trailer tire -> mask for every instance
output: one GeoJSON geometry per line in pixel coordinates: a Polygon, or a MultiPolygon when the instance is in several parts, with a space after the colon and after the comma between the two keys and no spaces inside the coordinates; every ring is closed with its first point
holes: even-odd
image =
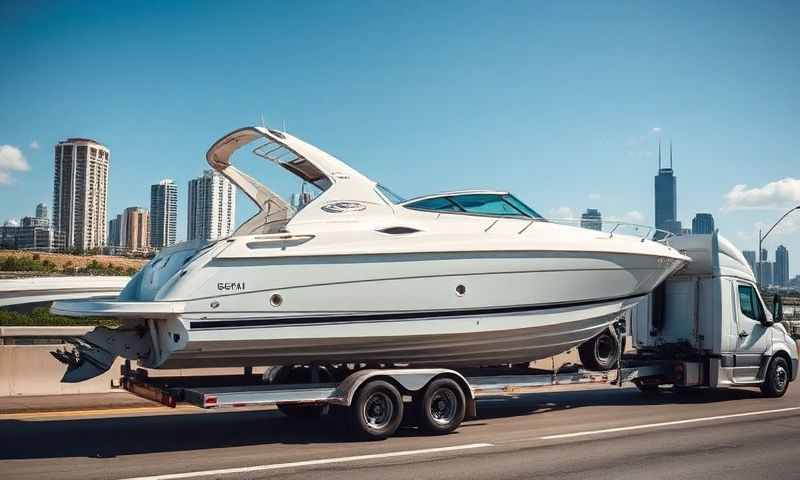
{"type": "Polygon", "coordinates": [[[419,397],[415,401],[416,412],[419,427],[427,433],[438,435],[451,433],[459,427],[466,414],[466,402],[464,392],[459,384],[450,378],[440,378],[430,382],[419,397]]]}
{"type": "Polygon", "coordinates": [[[392,435],[402,423],[403,417],[403,403],[401,395],[395,386],[388,382],[376,379],[368,382],[359,388],[354,397],[348,412],[348,423],[352,433],[365,440],[377,440],[384,439],[392,435]]]}
{"type": "Polygon", "coordinates": [[[766,396],[775,398],[783,396],[787,392],[790,376],[788,364],[784,358],[780,356],[775,356],[771,361],[768,368],[764,382],[760,386],[762,393],[766,396]]]}
{"type": "Polygon", "coordinates": [[[609,329],[605,329],[600,334],[585,342],[578,347],[578,351],[581,362],[585,369],[590,370],[604,371],[616,368],[619,352],[620,345],[616,335],[609,329]]]}

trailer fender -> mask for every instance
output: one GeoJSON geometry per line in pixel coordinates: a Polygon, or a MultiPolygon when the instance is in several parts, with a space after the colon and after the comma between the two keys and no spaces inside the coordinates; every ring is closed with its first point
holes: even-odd
{"type": "Polygon", "coordinates": [[[467,381],[460,373],[447,369],[365,369],[352,374],[339,384],[329,401],[333,405],[350,406],[357,390],[367,381],[380,378],[396,385],[404,392],[412,394],[421,390],[434,379],[444,377],[451,378],[459,384],[464,392],[466,403],[467,417],[475,417],[476,409],[474,394],[467,381]]]}

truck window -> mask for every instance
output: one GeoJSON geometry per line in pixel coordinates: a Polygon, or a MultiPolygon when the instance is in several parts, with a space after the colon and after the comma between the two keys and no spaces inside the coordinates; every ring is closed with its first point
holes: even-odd
{"type": "Polygon", "coordinates": [[[743,314],[752,319],[759,320],[758,298],[752,286],[740,285],[739,284],[738,289],[740,304],[740,308],[743,314]]]}

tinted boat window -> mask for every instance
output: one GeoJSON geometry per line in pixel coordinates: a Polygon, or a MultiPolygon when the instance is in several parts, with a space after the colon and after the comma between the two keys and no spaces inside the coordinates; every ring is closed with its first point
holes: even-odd
{"type": "Polygon", "coordinates": [[[543,219],[543,217],[514,196],[510,194],[503,196],[504,200],[508,202],[515,207],[520,210],[524,213],[532,217],[532,218],[543,219]]]}
{"type": "Polygon", "coordinates": [[[445,197],[438,197],[423,200],[407,205],[408,208],[431,210],[450,211],[464,211],[445,197]]]}
{"type": "Polygon", "coordinates": [[[499,195],[485,194],[477,194],[475,195],[462,195],[452,197],[452,200],[467,212],[486,215],[515,216],[527,216],[507,202],[499,195]]]}

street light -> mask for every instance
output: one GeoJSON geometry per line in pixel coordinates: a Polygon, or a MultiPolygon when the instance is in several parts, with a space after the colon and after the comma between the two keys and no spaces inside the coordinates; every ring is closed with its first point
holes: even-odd
{"type": "Polygon", "coordinates": [[[756,277],[757,277],[759,285],[761,284],[762,258],[762,247],[763,241],[773,230],[781,221],[791,213],[796,210],[800,210],[800,205],[797,206],[789,210],[781,217],[778,220],[762,237],[761,233],[762,229],[759,229],[759,244],[757,254],[758,257],[756,277]]]}

